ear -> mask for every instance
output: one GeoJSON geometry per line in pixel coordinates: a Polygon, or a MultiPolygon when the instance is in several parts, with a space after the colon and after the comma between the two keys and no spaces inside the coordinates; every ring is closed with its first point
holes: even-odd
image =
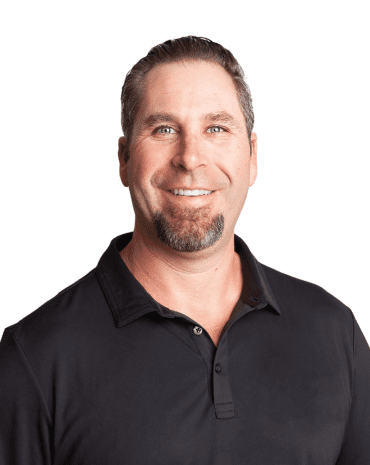
{"type": "Polygon", "coordinates": [[[257,134],[252,132],[251,137],[250,158],[250,175],[249,186],[253,185],[256,179],[257,175],[257,134]]]}
{"type": "Polygon", "coordinates": [[[118,157],[120,165],[119,169],[120,177],[122,182],[125,187],[128,187],[128,181],[127,164],[124,160],[124,150],[126,142],[126,136],[125,138],[124,136],[119,138],[118,143],[118,157]]]}

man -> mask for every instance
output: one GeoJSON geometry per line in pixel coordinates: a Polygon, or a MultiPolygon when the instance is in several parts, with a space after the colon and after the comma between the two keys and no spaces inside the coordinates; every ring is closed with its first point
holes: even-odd
{"type": "MultiPolygon", "coordinates": [[[[319,286],[288,276],[259,263],[233,229],[257,174],[257,137],[253,130],[252,101],[240,67],[231,53],[210,40],[191,36],[164,43],[153,48],[127,75],[122,93],[122,124],[125,136],[119,139],[120,176],[124,186],[129,187],[136,218],[134,232],[114,238],[95,269],[19,322],[5,329],[0,346],[0,464],[89,464],[189,464],[360,465],[370,464],[370,350],[351,310],[319,286]]],[[[247,227],[272,227],[266,223],[247,227]]]]}

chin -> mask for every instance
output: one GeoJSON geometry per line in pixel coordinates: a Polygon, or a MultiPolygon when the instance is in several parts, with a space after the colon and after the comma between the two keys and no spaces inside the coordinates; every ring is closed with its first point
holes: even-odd
{"type": "Polygon", "coordinates": [[[224,229],[224,217],[222,213],[216,215],[212,217],[201,213],[198,208],[198,211],[187,212],[186,218],[183,216],[179,218],[157,211],[154,216],[154,223],[157,235],[160,241],[176,251],[183,252],[193,252],[203,250],[215,244],[222,236],[224,229]]]}

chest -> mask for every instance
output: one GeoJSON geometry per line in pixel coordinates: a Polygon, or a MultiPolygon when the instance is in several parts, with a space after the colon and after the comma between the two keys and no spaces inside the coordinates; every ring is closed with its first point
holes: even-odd
{"type": "MultiPolygon", "coordinates": [[[[298,321],[293,330],[286,330],[282,320],[267,312],[255,312],[235,322],[233,338],[228,330],[222,337],[228,337],[227,351],[220,345],[216,360],[210,342],[191,336],[177,320],[160,318],[153,312],[124,326],[118,331],[101,335],[99,345],[94,338],[88,343],[81,336],[71,342],[68,352],[74,354],[67,371],[64,357],[67,350],[58,354],[55,366],[58,382],[50,388],[50,399],[55,398],[55,436],[56,450],[55,465],[88,463],[117,465],[122,463],[137,464],[177,464],[202,463],[216,465],[245,463],[245,457],[252,463],[295,464],[335,464],[343,438],[351,402],[351,370],[344,363],[346,352],[338,353],[338,343],[327,329],[318,334],[316,325],[298,321]],[[217,418],[215,411],[221,404],[227,410],[229,399],[236,413],[234,418],[217,418]],[[215,361],[220,363],[221,371],[212,370],[215,361]],[[108,334],[111,346],[105,343],[108,334]]],[[[217,344],[222,323],[194,318],[217,344]]]]}

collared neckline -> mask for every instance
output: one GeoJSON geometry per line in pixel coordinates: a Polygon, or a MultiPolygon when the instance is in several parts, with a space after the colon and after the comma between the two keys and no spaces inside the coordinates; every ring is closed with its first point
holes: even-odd
{"type": "MultiPolygon", "coordinates": [[[[119,252],[128,245],[132,238],[134,232],[130,232],[118,236],[112,239],[109,246],[100,259],[96,268],[97,277],[109,304],[117,327],[121,327],[130,322],[152,311],[156,311],[161,315],[167,317],[175,317],[176,313],[158,303],[145,289],[132,274],[121,257],[119,252]]],[[[242,239],[234,234],[235,251],[240,255],[243,272],[243,287],[241,301],[253,307],[264,301],[271,305],[266,307],[280,315],[281,311],[275,298],[261,265],[256,259],[242,239]]]]}

